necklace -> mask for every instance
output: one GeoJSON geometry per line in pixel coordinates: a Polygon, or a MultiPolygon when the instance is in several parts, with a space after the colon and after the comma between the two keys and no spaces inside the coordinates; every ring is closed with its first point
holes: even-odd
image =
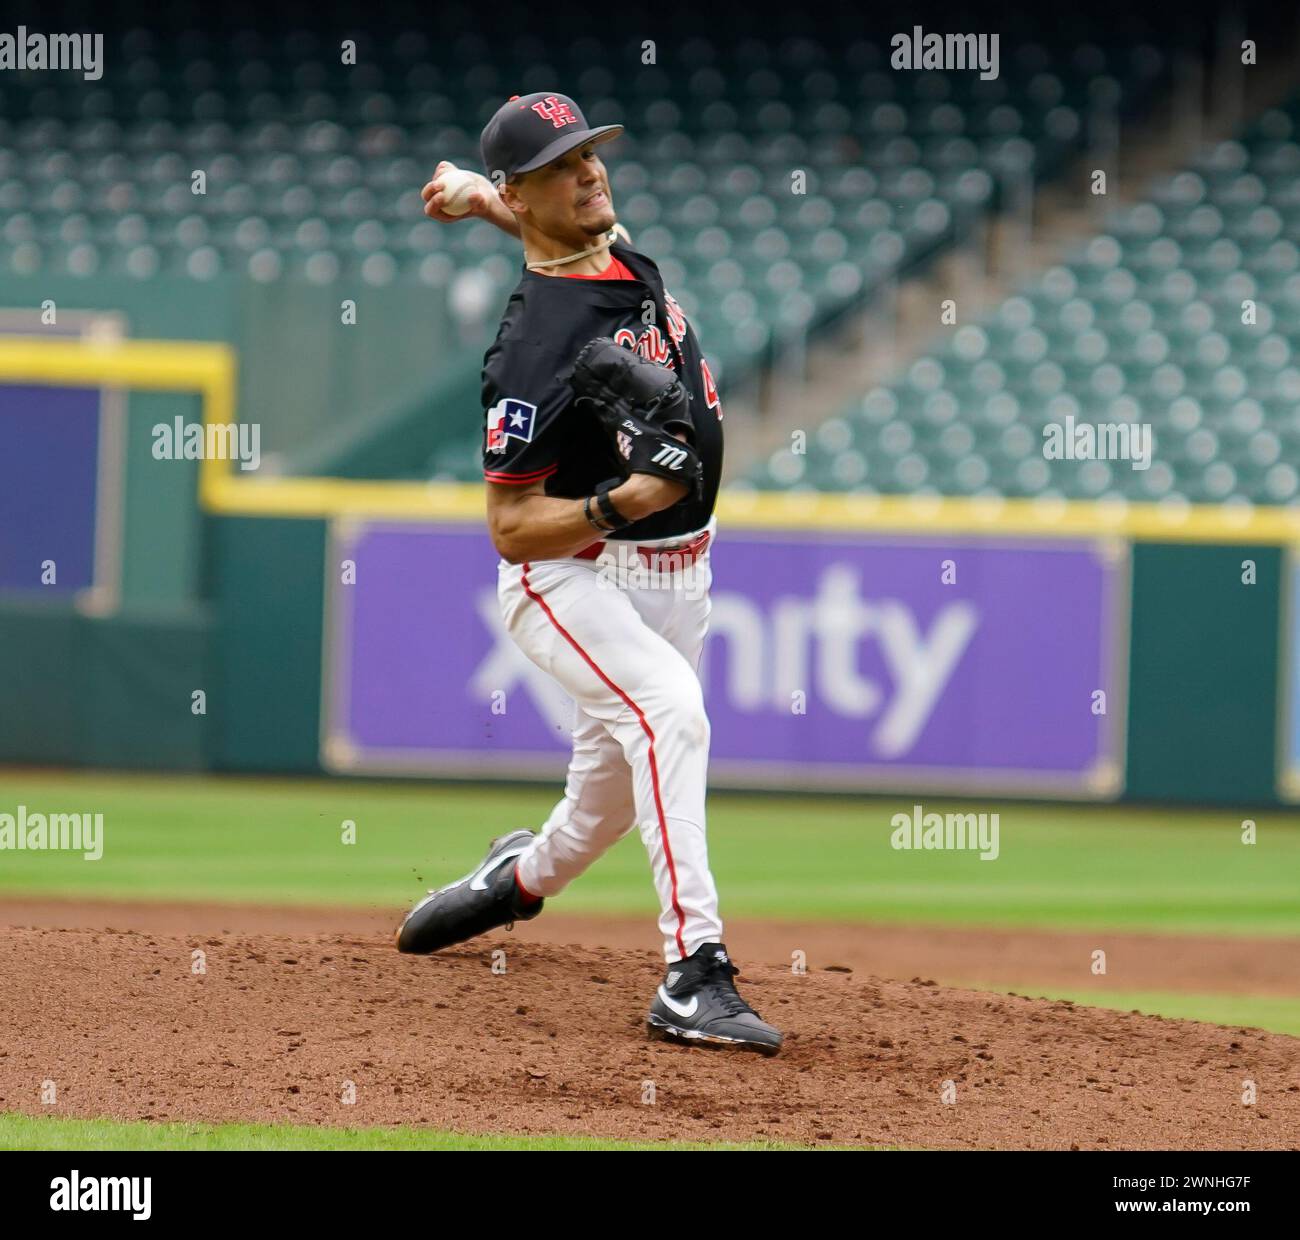
{"type": "Polygon", "coordinates": [[[606,249],[618,239],[628,241],[628,234],[621,224],[616,224],[602,240],[588,248],[565,257],[541,261],[526,261],[527,270],[536,270],[570,264],[606,249]]]}

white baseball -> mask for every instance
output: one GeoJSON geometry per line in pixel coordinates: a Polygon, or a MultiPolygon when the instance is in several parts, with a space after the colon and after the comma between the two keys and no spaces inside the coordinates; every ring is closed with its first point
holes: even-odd
{"type": "Polygon", "coordinates": [[[444,171],[440,178],[442,185],[442,209],[447,215],[458,216],[466,214],[470,209],[469,199],[471,194],[481,189],[481,179],[479,175],[452,167],[444,171]]]}

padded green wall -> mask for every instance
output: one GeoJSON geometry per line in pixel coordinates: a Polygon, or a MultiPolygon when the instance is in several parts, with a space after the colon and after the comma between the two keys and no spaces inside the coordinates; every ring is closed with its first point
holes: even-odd
{"type": "Polygon", "coordinates": [[[195,395],[133,391],[128,394],[125,472],[126,476],[122,566],[122,599],[125,605],[177,604],[196,598],[200,569],[200,518],[195,501],[199,462],[180,460],[157,460],[152,456],[154,424],[170,424],[178,416],[191,423],[202,419],[201,400],[195,395]]]}
{"type": "Polygon", "coordinates": [[[319,711],[326,525],[323,521],[251,518],[211,518],[208,533],[218,633],[215,652],[214,765],[222,769],[261,771],[318,771],[319,711]]]}
{"type": "Polygon", "coordinates": [[[1140,544],[1134,547],[1127,796],[1134,798],[1242,805],[1272,801],[1275,796],[1276,698],[1280,688],[1278,661],[1282,552],[1276,547],[1140,544]],[[1256,562],[1256,585],[1242,584],[1244,560],[1256,562]]]}
{"type": "Polygon", "coordinates": [[[153,612],[125,611],[107,619],[83,616],[65,604],[9,603],[0,608],[0,683],[3,687],[3,708],[0,712],[0,762],[110,766],[131,768],[197,770],[207,767],[211,702],[211,619],[206,609],[199,607],[153,612]],[[208,714],[194,714],[192,695],[198,689],[208,694],[208,714]]]}

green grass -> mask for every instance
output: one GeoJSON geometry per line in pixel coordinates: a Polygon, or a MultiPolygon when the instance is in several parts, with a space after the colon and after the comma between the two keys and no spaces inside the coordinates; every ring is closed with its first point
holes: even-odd
{"type": "Polygon", "coordinates": [[[1070,1000],[1080,1005],[1146,1013],[1172,1019],[1185,1019],[1235,1027],[1252,1027],[1300,1037],[1300,998],[1288,996],[1262,996],[1190,993],[1167,991],[1098,991],[1085,988],[1045,989],[1038,987],[1000,987],[982,987],[1004,993],[1010,991],[1027,996],[1070,1000]]]}
{"type": "Polygon", "coordinates": [[[166,1123],[104,1119],[71,1119],[0,1113],[0,1151],[24,1150],[123,1151],[158,1150],[206,1151],[435,1150],[449,1151],[544,1150],[792,1150],[808,1147],[774,1143],[636,1143],[608,1139],[552,1135],[530,1136],[499,1134],[476,1135],[407,1127],[347,1129],[287,1125],[166,1123]]]}
{"type": "MultiPolygon", "coordinates": [[[[1300,935],[1294,875],[1300,872],[1300,816],[1256,813],[1260,837],[1253,847],[1240,843],[1241,814],[1083,806],[1052,807],[1011,802],[924,802],[927,809],[999,812],[1002,855],[984,862],[973,853],[895,851],[889,844],[891,814],[910,810],[912,797],[825,799],[748,795],[710,799],[710,849],[727,916],[1241,935],[1300,935]]],[[[486,839],[508,828],[540,825],[554,798],[536,789],[346,781],[152,776],[0,770],[0,811],[100,811],[105,819],[105,856],[92,863],[73,853],[0,852],[0,891],[37,896],[402,906],[430,886],[464,874],[481,855],[486,839]],[[356,844],[340,843],[343,821],[356,822],[356,844]]],[[[565,911],[653,915],[655,905],[644,851],[633,833],[564,893],[565,911]]]]}
{"type": "MultiPolygon", "coordinates": [[[[1300,935],[1294,875],[1300,871],[1300,815],[1257,813],[1258,843],[1242,845],[1239,813],[923,800],[926,810],[999,812],[1001,857],[988,863],[971,853],[901,852],[890,848],[891,815],[910,811],[912,797],[827,799],[750,795],[710,799],[710,852],[728,917],[1236,935],[1300,935]]],[[[57,852],[0,851],[0,893],[55,897],[400,907],[432,885],[463,874],[478,860],[488,837],[518,826],[539,826],[555,799],[539,789],[345,781],[182,777],[2,770],[0,774],[0,813],[89,811],[105,815],[105,852],[97,863],[57,852]],[[340,843],[343,821],[356,822],[357,843],[340,843]]],[[[280,1125],[151,1123],[0,1115],[0,1149],[276,1149],[768,1149],[774,1145],[635,1144],[580,1137],[459,1134],[425,1129],[336,1129],[280,1125]]],[[[1300,998],[1013,987],[1017,992],[1232,1026],[1255,1026],[1300,1036],[1300,998]]],[[[644,851],[634,833],[564,893],[565,911],[655,917],[655,904],[644,851]]]]}
{"type": "MultiPolygon", "coordinates": [[[[823,799],[749,795],[710,799],[710,852],[727,916],[1241,935],[1300,935],[1300,906],[1293,876],[1300,871],[1300,816],[1256,813],[1260,837],[1253,847],[1240,843],[1240,813],[924,800],[926,809],[999,812],[1002,855],[984,862],[973,853],[895,851],[889,844],[891,814],[910,810],[912,797],[823,799]]],[[[154,776],[0,770],[0,811],[101,812],[105,821],[104,857],[92,863],[74,853],[0,852],[0,891],[33,895],[271,903],[317,903],[401,907],[428,887],[461,875],[481,856],[486,839],[504,830],[541,824],[554,799],[538,789],[344,781],[154,776]],[[343,821],[356,822],[356,844],[340,843],[343,821]]],[[[653,915],[655,905],[644,851],[633,833],[564,893],[565,911],[653,915]]]]}

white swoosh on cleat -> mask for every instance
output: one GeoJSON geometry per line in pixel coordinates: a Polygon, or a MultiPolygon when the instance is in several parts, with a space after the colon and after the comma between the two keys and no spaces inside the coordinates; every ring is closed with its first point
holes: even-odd
{"type": "Polygon", "coordinates": [[[671,1011],[683,1018],[688,1018],[694,1015],[698,1008],[698,996],[692,996],[689,1004],[678,1003],[668,993],[661,984],[658,991],[659,998],[671,1011]]]}
{"type": "Polygon", "coordinates": [[[520,856],[530,845],[531,841],[507,850],[493,858],[478,871],[471,879],[469,885],[471,890],[486,890],[488,876],[506,861],[520,856]]]}
{"type": "Polygon", "coordinates": [[[460,879],[441,888],[432,890],[415,905],[406,916],[403,925],[412,917],[437,897],[457,888],[468,882],[472,890],[485,890],[487,886],[486,877],[503,862],[519,855],[530,845],[526,842],[499,855],[472,875],[460,879]]]}

